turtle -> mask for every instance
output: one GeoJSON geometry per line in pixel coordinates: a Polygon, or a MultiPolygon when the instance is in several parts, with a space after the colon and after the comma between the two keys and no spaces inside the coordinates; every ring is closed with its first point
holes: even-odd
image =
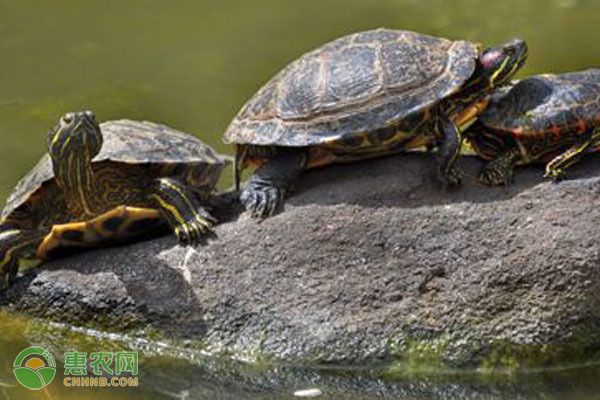
{"type": "Polygon", "coordinates": [[[600,69],[587,69],[587,70],[557,74],[545,74],[532,76],[519,81],[515,81],[493,94],[486,109],[475,123],[464,134],[476,153],[482,158],[488,161],[479,173],[479,181],[486,185],[507,185],[512,182],[514,166],[536,163],[546,163],[544,176],[555,181],[562,179],[567,168],[575,163],[587,153],[597,151],[600,144],[600,69]]]}
{"type": "Polygon", "coordinates": [[[254,217],[263,218],[275,214],[283,204],[286,193],[304,170],[334,163],[356,161],[420,148],[437,149],[438,176],[446,186],[459,185],[462,176],[454,165],[462,142],[461,130],[470,124],[484,108],[493,89],[506,83],[525,62],[529,50],[524,40],[514,39],[499,46],[483,49],[483,45],[463,40],[451,40],[415,32],[380,28],[343,36],[307,53],[284,68],[250,98],[230,123],[224,134],[224,142],[235,145],[235,186],[239,193],[241,171],[250,166],[256,169],[239,195],[241,202],[254,217]]]}
{"type": "Polygon", "coordinates": [[[43,261],[59,255],[66,249],[92,247],[131,239],[167,225],[173,230],[182,245],[196,245],[217,221],[207,210],[207,203],[224,167],[231,163],[231,157],[220,156],[197,138],[163,125],[145,121],[119,120],[105,122],[99,125],[92,111],[67,112],[47,134],[47,152],[34,167],[19,182],[9,197],[0,217],[0,281],[5,288],[15,280],[21,259],[43,261]]]}

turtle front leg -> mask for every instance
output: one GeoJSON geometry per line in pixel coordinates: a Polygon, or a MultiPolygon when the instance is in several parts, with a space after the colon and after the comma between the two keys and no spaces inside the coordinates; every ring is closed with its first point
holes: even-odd
{"type": "Polygon", "coordinates": [[[460,130],[449,118],[441,116],[436,122],[435,128],[437,132],[437,137],[441,138],[438,142],[438,152],[437,156],[438,162],[438,177],[445,186],[453,186],[460,185],[462,178],[460,171],[456,168],[455,163],[460,153],[460,149],[462,142],[462,136],[460,130]]]}
{"type": "Polygon", "coordinates": [[[270,157],[267,163],[257,169],[251,177],[240,195],[240,201],[253,217],[259,218],[263,218],[274,215],[283,205],[285,197],[290,188],[302,172],[306,163],[306,153],[302,150],[290,150],[270,157]]]}
{"type": "Polygon", "coordinates": [[[169,178],[162,178],[157,180],[157,184],[151,196],[157,207],[171,226],[182,245],[195,245],[200,242],[203,236],[211,232],[213,226],[217,221],[202,205],[193,192],[188,187],[177,180],[169,178]]]}
{"type": "Polygon", "coordinates": [[[597,145],[600,140],[600,128],[596,128],[596,129],[587,140],[577,143],[547,163],[544,176],[546,178],[550,178],[556,182],[564,177],[566,169],[579,161],[587,151],[589,151],[591,147],[597,145]]]}
{"type": "Polygon", "coordinates": [[[0,290],[6,289],[15,281],[19,267],[19,260],[25,258],[32,259],[36,258],[36,250],[39,244],[47,233],[46,231],[34,231],[15,229],[8,227],[0,227],[0,290]]]}
{"type": "Polygon", "coordinates": [[[512,183],[514,166],[521,158],[521,154],[518,148],[516,147],[508,150],[495,159],[485,164],[479,173],[478,178],[479,182],[488,186],[496,186],[505,185],[507,186],[512,183]]]}

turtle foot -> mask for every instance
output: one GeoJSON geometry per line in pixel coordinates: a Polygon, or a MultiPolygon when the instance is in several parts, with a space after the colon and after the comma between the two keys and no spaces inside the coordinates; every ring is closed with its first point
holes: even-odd
{"type": "Polygon", "coordinates": [[[488,186],[510,186],[513,181],[513,174],[511,169],[504,170],[492,167],[484,166],[480,172],[478,176],[478,181],[482,184],[488,186]]]}
{"type": "Polygon", "coordinates": [[[438,178],[439,180],[445,188],[450,188],[460,186],[463,180],[463,176],[461,172],[457,169],[453,169],[446,171],[440,171],[438,174],[438,178]]]}
{"type": "Polygon", "coordinates": [[[547,168],[545,174],[544,173],[544,178],[548,178],[552,180],[555,183],[557,183],[565,179],[566,179],[567,176],[565,171],[561,169],[557,168],[547,168]]]}
{"type": "Polygon", "coordinates": [[[283,201],[285,194],[285,190],[262,182],[251,181],[242,191],[240,198],[241,202],[254,218],[265,218],[273,215],[283,207],[283,201]]]}
{"type": "Polygon", "coordinates": [[[185,224],[175,227],[175,233],[179,241],[182,246],[193,246],[197,245],[207,236],[213,232],[212,228],[218,221],[209,213],[200,207],[197,211],[195,218],[188,220],[185,224]]]}

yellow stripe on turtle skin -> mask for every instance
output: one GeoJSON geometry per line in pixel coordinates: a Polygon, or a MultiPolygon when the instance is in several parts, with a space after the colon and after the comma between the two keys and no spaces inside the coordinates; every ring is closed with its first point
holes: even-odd
{"type": "Polygon", "coordinates": [[[172,205],[161,198],[156,194],[152,195],[159,203],[163,208],[173,215],[182,228],[186,234],[186,236],[189,236],[189,231],[186,222],[181,215],[177,209],[177,208],[172,205]]]}
{"type": "Polygon", "coordinates": [[[8,264],[12,258],[13,253],[21,247],[19,246],[15,246],[10,248],[5,252],[5,254],[4,258],[0,261],[0,273],[4,270],[4,266],[8,264]]]}
{"type": "MultiPolygon", "coordinates": [[[[10,248],[6,252],[4,258],[0,262],[0,275],[3,271],[5,266],[10,262],[13,257],[13,254],[18,251],[25,247],[29,246],[35,243],[39,239],[33,239],[23,242],[21,242],[10,248]]],[[[20,255],[18,262],[19,260],[22,264],[23,260],[20,255]]]]}
{"type": "Polygon", "coordinates": [[[61,156],[64,152],[66,148],[70,142],[72,137],[70,136],[68,136],[64,141],[61,146],[60,151],[61,156]]]}
{"type": "Polygon", "coordinates": [[[51,146],[53,146],[57,143],[61,133],[62,133],[62,130],[59,128],[52,138],[51,142],[51,146]]]}
{"type": "Polygon", "coordinates": [[[126,227],[136,220],[145,219],[160,219],[161,215],[159,210],[143,208],[123,206],[119,206],[88,221],[72,222],[53,226],[50,232],[43,240],[37,249],[36,256],[42,260],[47,259],[50,251],[59,247],[92,247],[105,241],[113,239],[125,238],[132,235],[126,233],[126,227]],[[113,231],[107,230],[103,225],[103,223],[113,218],[122,218],[124,222],[121,229],[113,231]],[[81,232],[81,237],[76,240],[71,240],[63,236],[67,232],[81,232]]]}
{"type": "Polygon", "coordinates": [[[509,63],[510,59],[509,57],[506,57],[503,61],[499,68],[495,71],[491,77],[490,81],[488,83],[492,89],[494,87],[496,79],[501,72],[505,69],[507,64],[509,63]]]}
{"type": "MultiPolygon", "coordinates": [[[[15,243],[14,246],[7,249],[1,261],[0,259],[0,273],[5,265],[11,260],[13,253],[21,247],[22,247],[22,244],[15,243]]],[[[6,240],[10,238],[10,236],[18,236],[21,231],[17,229],[13,229],[5,231],[0,233],[0,240],[6,240]]]]}
{"type": "Polygon", "coordinates": [[[89,206],[87,202],[87,199],[84,192],[83,184],[83,180],[81,178],[83,173],[88,173],[88,171],[82,171],[81,167],[81,163],[77,163],[77,176],[76,174],[77,189],[83,209],[86,215],[94,215],[89,206]]]}
{"type": "Polygon", "coordinates": [[[194,216],[195,220],[202,225],[208,228],[212,228],[212,223],[200,215],[196,210],[195,206],[191,202],[186,194],[178,186],[171,183],[165,180],[164,179],[161,183],[178,193],[180,197],[186,204],[194,216]]]}
{"type": "Polygon", "coordinates": [[[161,183],[167,186],[171,189],[177,192],[182,200],[186,203],[188,207],[191,211],[195,218],[195,219],[204,224],[203,219],[196,211],[196,210],[194,206],[189,200],[186,194],[176,185],[171,184],[169,181],[165,180],[164,179],[161,183]]]}
{"type": "Polygon", "coordinates": [[[457,127],[459,127],[461,132],[466,130],[477,118],[482,112],[486,109],[489,102],[489,98],[484,98],[479,101],[471,105],[465,109],[453,118],[453,121],[457,127]]]}
{"type": "Polygon", "coordinates": [[[579,156],[586,151],[589,146],[594,142],[593,137],[583,143],[579,144],[573,146],[554,158],[546,164],[544,177],[557,178],[568,168],[580,160],[579,156]]]}

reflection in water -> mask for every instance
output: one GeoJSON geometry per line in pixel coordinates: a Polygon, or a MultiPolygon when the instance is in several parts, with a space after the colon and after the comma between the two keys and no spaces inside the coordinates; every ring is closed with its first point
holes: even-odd
{"type": "Polygon", "coordinates": [[[41,345],[52,352],[58,363],[58,379],[45,389],[45,398],[76,399],[203,399],[295,399],[293,393],[299,389],[318,388],[324,393],[319,399],[342,399],[369,400],[383,397],[388,398],[412,400],[452,399],[494,400],[498,399],[525,400],[551,400],[555,399],[586,400],[596,399],[599,388],[600,365],[579,366],[545,371],[530,371],[517,374],[495,376],[460,373],[429,376],[425,378],[381,379],[381,370],[310,369],[286,365],[266,366],[251,366],[240,362],[209,357],[200,350],[179,348],[163,343],[86,330],[74,331],[61,325],[48,325],[0,312],[0,326],[6,327],[5,333],[10,340],[3,343],[5,351],[0,352],[0,399],[39,398],[28,397],[12,376],[11,364],[16,354],[30,343],[41,345]],[[65,388],[61,383],[63,366],[62,353],[74,350],[86,352],[132,350],[140,352],[140,388],[131,389],[79,389],[65,388]]]}
{"type": "MultiPolygon", "coordinates": [[[[203,1],[168,3],[159,0],[101,1],[58,0],[51,2],[0,1],[0,197],[4,200],[20,176],[31,168],[44,151],[44,134],[59,116],[69,110],[94,109],[101,121],[124,117],[162,122],[197,135],[221,152],[232,153],[219,137],[242,104],[279,69],[303,53],[345,33],[384,26],[495,44],[512,37],[524,37],[530,46],[530,60],[519,76],[535,73],[577,70],[600,65],[598,18],[600,2],[593,0],[454,0],[305,0],[301,1],[257,0],[203,1]]],[[[294,390],[321,385],[327,398],[361,398],[365,388],[374,393],[421,398],[463,398],[592,399],[598,391],[598,367],[559,372],[540,373],[512,379],[511,383],[472,384],[413,382],[391,383],[363,376],[356,378],[283,368],[263,374],[252,373],[230,375],[171,359],[148,359],[142,380],[147,383],[140,392],[112,392],[109,397],[91,391],[87,398],[209,398],[290,398],[294,390]]],[[[30,343],[51,342],[55,338],[44,330],[31,336],[32,328],[27,322],[0,314],[0,398],[28,398],[25,392],[12,386],[12,354],[30,343]]],[[[80,391],[66,391],[55,385],[51,392],[36,398],[84,398],[80,391]]],[[[229,174],[224,174],[223,186],[229,186],[229,174]]]]}

